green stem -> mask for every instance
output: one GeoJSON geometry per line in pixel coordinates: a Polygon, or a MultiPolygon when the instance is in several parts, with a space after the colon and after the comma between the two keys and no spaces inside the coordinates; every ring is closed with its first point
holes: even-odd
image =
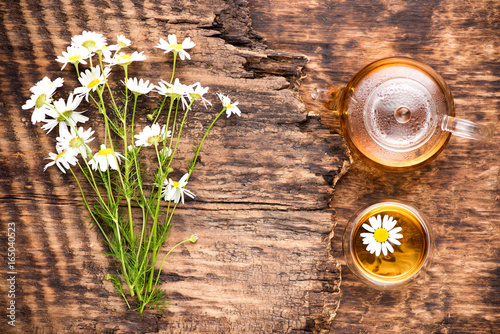
{"type": "Polygon", "coordinates": [[[171,248],[165,256],[162,261],[160,265],[155,283],[153,287],[152,286],[152,290],[153,292],[156,288],[159,281],[159,278],[161,273],[161,269],[166,259],[173,250],[184,243],[189,241],[192,239],[190,238],[180,242],[171,248]]]}
{"type": "Polygon", "coordinates": [[[193,160],[192,165],[189,169],[189,175],[187,179],[189,179],[190,176],[196,165],[196,162],[198,158],[200,151],[201,153],[201,148],[205,140],[213,126],[226,109],[225,106],[212,122],[205,133],[199,145],[198,146],[195,156],[193,160]]]}
{"type": "Polygon", "coordinates": [[[175,70],[176,64],[177,52],[175,51],[173,51],[174,58],[173,61],[173,66],[171,78],[170,83],[171,85],[174,79],[175,70]]]}

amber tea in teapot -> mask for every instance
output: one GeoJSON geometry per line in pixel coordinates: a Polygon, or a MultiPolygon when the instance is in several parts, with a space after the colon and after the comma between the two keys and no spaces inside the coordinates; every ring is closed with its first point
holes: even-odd
{"type": "Polygon", "coordinates": [[[327,106],[338,110],[340,114],[340,121],[344,136],[350,148],[364,160],[378,167],[394,171],[401,171],[414,168],[429,162],[439,154],[449,140],[452,133],[464,137],[487,141],[491,139],[492,133],[487,127],[471,122],[455,118],[454,104],[449,88],[441,77],[430,67],[413,59],[401,57],[392,57],[379,60],[368,65],[358,72],[345,87],[340,88],[336,87],[325,90],[314,90],[313,98],[320,100],[327,106]]]}

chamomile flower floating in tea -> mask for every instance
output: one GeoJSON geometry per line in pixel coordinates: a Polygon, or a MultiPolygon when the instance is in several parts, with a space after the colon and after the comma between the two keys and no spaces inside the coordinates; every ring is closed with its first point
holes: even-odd
{"type": "Polygon", "coordinates": [[[230,114],[235,114],[239,116],[241,116],[241,112],[237,106],[238,102],[231,103],[231,101],[229,97],[224,95],[220,93],[216,93],[221,101],[223,106],[225,109],[228,118],[232,115],[230,114]]]}
{"type": "Polygon", "coordinates": [[[405,285],[416,278],[421,271],[429,264],[433,251],[432,233],[427,219],[414,207],[396,200],[389,199],[367,205],[356,212],[347,225],[342,240],[342,246],[347,266],[360,280],[377,289],[394,289],[405,285]]]}
{"type": "Polygon", "coordinates": [[[31,119],[33,124],[35,124],[44,120],[47,111],[50,110],[50,104],[52,101],[52,97],[56,90],[63,85],[64,80],[62,78],[58,78],[52,82],[48,77],[44,77],[44,78],[32,87],[29,89],[32,93],[31,97],[26,102],[21,108],[25,110],[29,109],[34,108],[31,119]]]}
{"type": "Polygon", "coordinates": [[[184,194],[192,198],[195,197],[194,193],[184,188],[188,184],[187,180],[190,174],[186,174],[177,182],[170,179],[164,183],[163,188],[162,195],[165,201],[172,201],[175,203],[179,203],[180,200],[183,205],[184,203],[184,194]]]}
{"type": "Polygon", "coordinates": [[[172,34],[167,36],[168,42],[161,38],[159,44],[155,47],[165,50],[164,54],[171,51],[176,54],[178,53],[181,60],[184,60],[185,58],[190,59],[190,56],[185,50],[193,48],[196,44],[192,41],[191,41],[190,37],[186,38],[182,43],[183,44],[178,44],[177,40],[177,36],[174,34],[172,34]]]}
{"type": "Polygon", "coordinates": [[[166,131],[166,127],[165,124],[160,130],[160,126],[157,122],[151,126],[146,126],[143,131],[138,134],[134,136],[137,140],[135,141],[135,145],[145,147],[153,145],[156,146],[161,142],[167,138],[171,136],[171,131],[166,131]]]}
{"type": "Polygon", "coordinates": [[[61,71],[65,68],[68,63],[74,64],[75,65],[82,64],[86,65],[87,63],[86,61],[89,57],[88,51],[84,48],[80,46],[74,46],[72,45],[67,47],[67,51],[63,51],[62,56],[58,56],[55,60],[63,64],[61,71]]]}
{"type": "Polygon", "coordinates": [[[121,161],[120,158],[125,158],[124,156],[110,148],[106,148],[105,144],[101,144],[100,149],[88,163],[92,168],[94,170],[100,169],[103,172],[107,171],[108,167],[112,170],[118,170],[118,167],[121,161]]]}
{"type": "Polygon", "coordinates": [[[398,222],[388,215],[384,215],[383,220],[379,214],[375,217],[370,217],[369,220],[370,225],[366,224],[362,225],[365,230],[369,231],[369,233],[362,233],[360,237],[363,237],[363,244],[367,244],[366,250],[373,254],[374,252],[377,257],[382,252],[385,257],[389,252],[393,254],[394,250],[391,244],[400,245],[401,243],[396,239],[400,239],[404,236],[399,233],[402,229],[401,227],[394,227],[398,222]]]}

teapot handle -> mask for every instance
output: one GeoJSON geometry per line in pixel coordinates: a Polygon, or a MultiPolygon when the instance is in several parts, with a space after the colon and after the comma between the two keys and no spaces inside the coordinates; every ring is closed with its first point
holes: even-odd
{"type": "Polygon", "coordinates": [[[442,130],[448,131],[457,136],[486,142],[491,141],[493,134],[492,129],[486,126],[482,125],[469,121],[449,116],[445,116],[442,123],[442,130]]]}

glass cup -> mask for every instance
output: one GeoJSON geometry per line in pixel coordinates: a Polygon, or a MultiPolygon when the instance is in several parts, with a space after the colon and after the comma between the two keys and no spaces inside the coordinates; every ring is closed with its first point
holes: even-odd
{"type": "Polygon", "coordinates": [[[331,85],[323,89],[315,89],[312,93],[313,99],[320,101],[329,109],[338,111],[340,115],[340,125],[349,148],[363,160],[382,169],[393,171],[403,171],[419,167],[431,161],[444,149],[452,134],[467,138],[485,141],[490,141],[493,133],[487,126],[456,118],[453,99],[449,88],[441,76],[430,67],[411,58],[399,57],[390,57],[373,62],[362,69],[353,77],[345,87],[331,85]]]}
{"type": "Polygon", "coordinates": [[[415,208],[398,200],[383,200],[363,207],[350,219],[344,233],[342,241],[344,257],[347,265],[357,278],[369,286],[381,290],[397,289],[407,285],[430,265],[434,247],[432,233],[428,220],[415,208]]]}

